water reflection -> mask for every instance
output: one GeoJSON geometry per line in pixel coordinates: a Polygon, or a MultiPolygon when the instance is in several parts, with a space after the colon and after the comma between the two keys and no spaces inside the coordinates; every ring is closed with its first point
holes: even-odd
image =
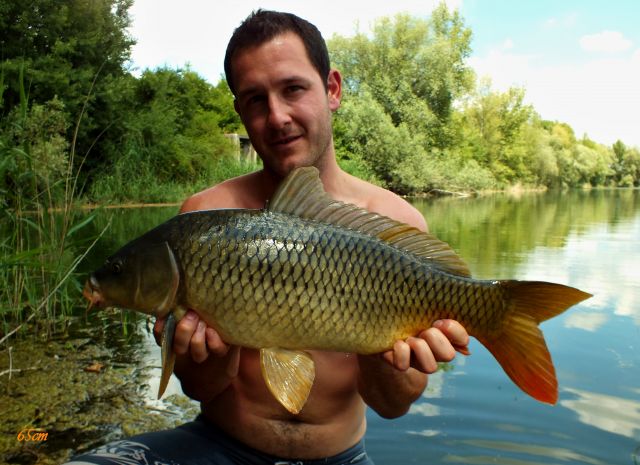
{"type": "Polygon", "coordinates": [[[444,458],[444,462],[450,463],[479,464],[526,465],[550,465],[549,459],[561,461],[567,463],[576,463],[594,465],[610,465],[610,462],[606,462],[578,453],[571,449],[556,447],[550,447],[533,444],[507,442],[502,441],[475,440],[457,441],[456,442],[477,448],[493,450],[493,455],[482,455],[468,456],[450,455],[444,458]],[[504,453],[514,453],[531,455],[537,457],[531,460],[521,459],[517,459],[507,456],[503,456],[504,453]]]}
{"type": "MultiPolygon", "coordinates": [[[[518,199],[501,196],[492,196],[475,199],[417,199],[412,202],[425,216],[432,231],[442,239],[450,243],[471,266],[475,276],[487,278],[512,278],[518,267],[526,263],[532,251],[539,248],[560,249],[575,242],[586,234],[592,234],[595,227],[602,227],[602,233],[607,234],[622,226],[623,232],[630,219],[637,218],[640,210],[640,192],[636,190],[620,190],[575,191],[564,193],[535,193],[523,195],[518,199]]],[[[579,245],[583,253],[590,254],[596,251],[593,242],[579,245]]],[[[607,251],[596,250],[602,254],[607,251]]]]}
{"type": "Polygon", "coordinates": [[[624,225],[595,225],[583,235],[570,237],[565,247],[561,249],[540,248],[532,252],[532,258],[521,272],[529,279],[543,277],[547,279],[569,282],[594,294],[592,298],[585,302],[565,320],[567,327],[574,327],[593,332],[599,329],[614,315],[630,318],[635,326],[640,326],[640,307],[636,304],[640,298],[640,270],[637,265],[638,257],[638,238],[640,238],[640,215],[624,225]]]}
{"type": "Polygon", "coordinates": [[[629,399],[572,388],[567,388],[562,391],[573,394],[576,398],[560,401],[561,405],[572,410],[577,413],[580,422],[614,434],[621,435],[626,437],[640,439],[640,402],[636,399],[629,399]]]}
{"type": "Polygon", "coordinates": [[[591,332],[595,332],[608,320],[608,314],[577,310],[569,314],[569,315],[565,320],[565,327],[570,328],[577,328],[591,332]]]}

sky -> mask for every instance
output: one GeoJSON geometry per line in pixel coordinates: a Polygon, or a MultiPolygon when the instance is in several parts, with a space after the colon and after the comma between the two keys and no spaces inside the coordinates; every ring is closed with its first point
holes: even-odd
{"type": "MultiPolygon", "coordinates": [[[[490,77],[494,91],[503,91],[511,87],[524,87],[526,102],[531,104],[542,118],[568,123],[579,137],[586,135],[593,140],[608,145],[620,139],[627,145],[640,147],[640,10],[638,0],[519,0],[446,0],[450,9],[458,9],[473,34],[471,55],[468,61],[479,77],[490,77]]],[[[327,40],[335,34],[351,37],[357,30],[368,32],[377,17],[406,13],[426,19],[438,1],[434,0],[357,0],[353,1],[243,0],[218,2],[209,0],[136,0],[130,11],[132,19],[130,33],[137,42],[132,51],[132,72],[138,73],[145,69],[166,66],[174,68],[189,66],[212,84],[217,83],[223,73],[224,52],[232,32],[251,11],[261,8],[292,12],[315,24],[327,40]]]]}

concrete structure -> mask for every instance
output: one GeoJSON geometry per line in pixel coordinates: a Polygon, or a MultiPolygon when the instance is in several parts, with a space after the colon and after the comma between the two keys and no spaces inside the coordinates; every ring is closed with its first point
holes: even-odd
{"type": "Polygon", "coordinates": [[[250,141],[249,136],[240,134],[234,133],[232,134],[225,134],[225,138],[226,137],[231,140],[236,148],[235,154],[238,161],[243,161],[247,162],[256,163],[257,161],[257,154],[250,141]]]}

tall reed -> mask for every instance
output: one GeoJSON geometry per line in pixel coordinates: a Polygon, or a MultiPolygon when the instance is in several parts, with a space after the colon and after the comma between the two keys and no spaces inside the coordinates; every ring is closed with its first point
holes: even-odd
{"type": "MultiPolygon", "coordinates": [[[[54,99],[44,104],[30,104],[22,66],[18,81],[20,100],[19,105],[0,115],[0,323],[0,344],[32,320],[50,331],[53,323],[61,320],[77,306],[81,288],[74,272],[91,244],[92,238],[82,237],[80,231],[93,221],[93,216],[81,214],[74,207],[77,197],[78,177],[84,158],[76,163],[75,140],[70,144],[65,140],[67,127],[61,101],[54,99]]],[[[4,72],[0,69],[0,102],[3,102],[4,72]]],[[[73,131],[76,135],[82,117],[80,113],[73,131]]]]}

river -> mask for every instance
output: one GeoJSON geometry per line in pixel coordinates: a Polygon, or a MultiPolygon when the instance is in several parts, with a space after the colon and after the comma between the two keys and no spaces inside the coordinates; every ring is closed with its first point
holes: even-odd
{"type": "MultiPolygon", "coordinates": [[[[475,278],[545,280],[575,286],[595,296],[541,326],[555,363],[560,389],[559,404],[551,406],[532,400],[515,387],[486,349],[473,339],[470,357],[460,357],[429,379],[429,387],[405,417],[387,421],[369,411],[366,441],[369,454],[378,465],[414,463],[419,464],[488,464],[533,465],[543,464],[640,465],[640,192],[636,190],[595,190],[563,193],[525,193],[518,196],[497,195],[474,198],[414,199],[413,204],[425,215],[432,231],[454,248],[467,262],[475,278]]],[[[131,238],[176,213],[176,207],[102,210],[97,218],[96,229],[110,220],[110,229],[92,255],[86,269],[131,238]]],[[[125,339],[141,346],[141,350],[125,352],[145,372],[144,403],[155,413],[165,407],[153,400],[157,384],[158,351],[142,320],[135,328],[139,337],[125,339]]],[[[179,384],[174,380],[169,391],[179,394],[179,384]]],[[[55,449],[53,435],[46,446],[55,449]]],[[[119,358],[117,346],[109,352],[119,358]]],[[[108,317],[115,321],[119,317],[113,313],[108,317]]]]}

